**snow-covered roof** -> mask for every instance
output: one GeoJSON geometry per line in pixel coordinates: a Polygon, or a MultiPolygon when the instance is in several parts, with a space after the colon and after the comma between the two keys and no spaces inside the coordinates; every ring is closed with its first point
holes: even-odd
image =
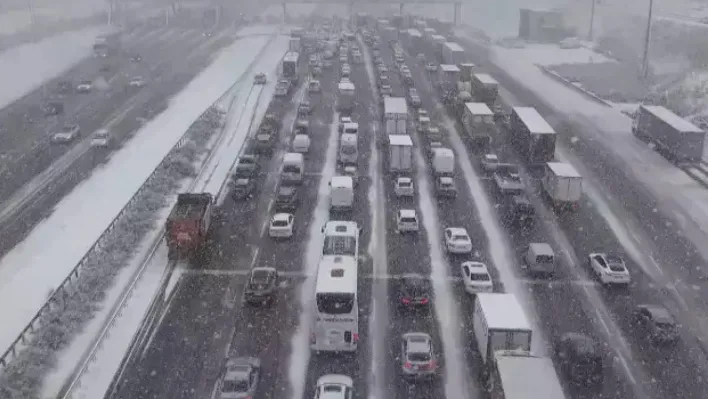
{"type": "Polygon", "coordinates": [[[402,218],[416,218],[416,211],[413,209],[402,209],[398,211],[400,212],[399,213],[402,218]]]}
{"type": "Polygon", "coordinates": [[[531,133],[538,134],[555,134],[554,130],[536,110],[534,107],[513,107],[513,110],[516,114],[527,127],[531,133]]]}
{"type": "Polygon", "coordinates": [[[304,157],[303,154],[299,153],[294,153],[291,152],[284,154],[283,161],[283,163],[299,163],[304,161],[304,157]]]}
{"type": "Polygon", "coordinates": [[[498,85],[498,82],[491,75],[483,73],[475,73],[474,75],[475,77],[480,83],[488,85],[498,85]]]}
{"type": "Polygon", "coordinates": [[[390,145],[395,146],[413,146],[412,140],[410,136],[403,134],[398,134],[396,135],[389,135],[389,141],[390,145]]]}
{"type": "Polygon", "coordinates": [[[355,85],[351,82],[347,82],[341,81],[338,85],[338,89],[341,91],[354,91],[355,89],[355,85]]]}
{"type": "Polygon", "coordinates": [[[384,99],[384,113],[389,114],[407,114],[408,110],[407,111],[407,106],[405,98],[401,97],[388,97],[384,99]]]}
{"type": "Polygon", "coordinates": [[[322,257],[319,263],[317,280],[316,285],[316,293],[357,293],[357,262],[354,256],[329,255],[322,257]],[[341,277],[338,276],[341,272],[341,277]]]}
{"type": "Polygon", "coordinates": [[[441,63],[440,68],[443,72],[460,72],[460,70],[458,66],[453,64],[442,64],[441,63]]]}
{"type": "Polygon", "coordinates": [[[358,224],[353,221],[328,221],[325,225],[324,232],[325,236],[332,236],[336,235],[343,236],[354,236],[358,235],[358,224]]]}
{"type": "Polygon", "coordinates": [[[459,52],[464,52],[464,50],[458,43],[454,42],[445,42],[444,44],[445,48],[446,46],[449,50],[459,52]]]}
{"type": "Polygon", "coordinates": [[[299,53],[297,52],[287,52],[284,57],[283,60],[286,61],[292,61],[297,62],[299,59],[299,53]]]}
{"type": "Polygon", "coordinates": [[[529,393],[533,391],[533,397],[548,399],[565,399],[565,397],[552,362],[549,358],[545,358],[532,356],[512,355],[506,355],[502,352],[495,355],[497,368],[499,372],[500,377],[505,399],[524,399],[529,397],[529,393]]]}
{"type": "Polygon", "coordinates": [[[436,157],[454,157],[454,153],[452,149],[448,148],[440,147],[436,148],[433,148],[434,153],[436,157]]]}
{"type": "Polygon", "coordinates": [[[424,32],[430,34],[430,33],[434,33],[437,31],[433,28],[431,28],[429,27],[424,29],[424,32]]]}
{"type": "Polygon", "coordinates": [[[420,31],[416,29],[408,29],[408,34],[413,37],[422,37],[422,35],[420,31]]]}
{"type": "Polygon", "coordinates": [[[524,330],[531,330],[530,324],[526,315],[514,294],[506,293],[482,293],[477,295],[477,301],[485,316],[487,325],[489,329],[524,330]]]}
{"type": "Polygon", "coordinates": [[[666,108],[662,106],[643,106],[645,109],[671,126],[675,129],[681,132],[702,132],[702,130],[674,113],[666,108]]]}
{"type": "Polygon", "coordinates": [[[466,108],[472,115],[492,115],[494,114],[490,108],[484,103],[473,102],[464,103],[466,108]]]}
{"type": "Polygon", "coordinates": [[[353,180],[351,176],[333,176],[331,180],[331,185],[332,187],[349,188],[353,187],[353,180]]]}
{"type": "Polygon", "coordinates": [[[437,41],[444,42],[446,40],[444,36],[438,34],[430,36],[432,39],[437,42],[437,41]]]}
{"type": "Polygon", "coordinates": [[[548,162],[547,164],[549,168],[556,176],[565,177],[578,178],[582,177],[572,165],[570,164],[559,162],[548,162]]]}

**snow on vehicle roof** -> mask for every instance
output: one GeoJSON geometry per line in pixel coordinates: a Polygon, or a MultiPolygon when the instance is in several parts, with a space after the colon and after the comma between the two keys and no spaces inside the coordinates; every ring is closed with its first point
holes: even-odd
{"type": "Polygon", "coordinates": [[[288,221],[289,217],[290,219],[291,214],[287,213],[276,213],[273,217],[273,221],[288,221]]]}
{"type": "Polygon", "coordinates": [[[433,40],[438,41],[442,40],[443,42],[445,39],[446,38],[442,35],[436,34],[437,35],[433,35],[432,38],[433,40]]]}
{"type": "Polygon", "coordinates": [[[498,82],[491,75],[483,73],[475,73],[474,75],[475,77],[480,83],[488,85],[498,85],[498,82]]]}
{"type": "Polygon", "coordinates": [[[284,57],[283,60],[283,61],[287,61],[296,62],[299,60],[299,53],[297,52],[287,52],[284,57]]]}
{"type": "Polygon", "coordinates": [[[549,244],[545,243],[532,243],[528,245],[530,249],[537,257],[539,255],[554,256],[554,252],[552,248],[549,244]]]}
{"type": "Polygon", "coordinates": [[[353,180],[351,176],[333,176],[331,180],[331,187],[345,188],[349,188],[353,187],[353,180]]]}
{"type": "Polygon", "coordinates": [[[464,52],[464,50],[458,43],[454,42],[445,42],[444,45],[446,47],[450,50],[464,52]]]}
{"type": "Polygon", "coordinates": [[[284,155],[283,159],[283,163],[298,163],[303,162],[304,158],[303,154],[299,153],[295,153],[289,152],[284,155]]]}
{"type": "Polygon", "coordinates": [[[357,293],[357,262],[354,256],[329,255],[322,257],[319,263],[316,287],[316,293],[357,293]],[[343,272],[342,277],[336,276],[336,272],[343,272]]]}
{"type": "Polygon", "coordinates": [[[556,176],[565,177],[578,178],[582,177],[572,165],[570,164],[559,162],[548,162],[547,164],[549,168],[556,176]]]}
{"type": "Polygon", "coordinates": [[[401,218],[416,218],[416,211],[413,209],[403,209],[399,210],[399,215],[400,213],[401,218]]]}
{"type": "Polygon", "coordinates": [[[437,148],[433,148],[434,153],[436,157],[441,156],[450,157],[454,157],[454,153],[452,149],[443,147],[439,147],[437,148]]]}
{"type": "Polygon", "coordinates": [[[327,384],[340,385],[344,385],[348,387],[353,387],[353,379],[345,375],[337,374],[329,374],[321,377],[317,380],[317,387],[327,384]]]}
{"type": "Polygon", "coordinates": [[[531,133],[540,134],[555,134],[554,130],[536,110],[534,107],[513,107],[513,110],[516,114],[527,127],[531,133]]]}
{"type": "Polygon", "coordinates": [[[440,67],[443,72],[460,72],[460,70],[456,65],[452,64],[441,64],[440,67]]]}
{"type": "Polygon", "coordinates": [[[521,399],[528,398],[531,391],[534,397],[549,399],[565,399],[565,397],[552,362],[549,358],[545,358],[532,356],[510,355],[498,352],[495,356],[496,363],[504,393],[505,399],[521,399]]]}
{"type": "Polygon", "coordinates": [[[473,115],[493,115],[492,110],[484,103],[473,102],[469,102],[465,104],[466,109],[473,115]]]}
{"type": "Polygon", "coordinates": [[[416,29],[408,29],[408,33],[410,36],[421,37],[422,37],[422,35],[420,31],[416,29]]]}
{"type": "Polygon", "coordinates": [[[682,118],[671,111],[662,106],[643,106],[646,110],[670,125],[675,129],[681,132],[702,132],[704,131],[682,118]]]}
{"type": "Polygon", "coordinates": [[[389,135],[389,141],[390,145],[395,146],[408,146],[412,147],[413,145],[411,137],[407,135],[403,134],[399,134],[397,135],[389,135]]]}
{"type": "Polygon", "coordinates": [[[514,294],[508,293],[481,293],[477,295],[477,301],[485,316],[488,328],[493,329],[524,330],[530,330],[532,329],[526,315],[514,294]]]}
{"type": "Polygon", "coordinates": [[[358,224],[353,221],[330,221],[325,224],[325,228],[324,232],[325,236],[331,236],[335,235],[346,236],[354,236],[358,234],[358,224]]]}
{"type": "Polygon", "coordinates": [[[341,91],[353,91],[355,90],[355,86],[352,82],[340,81],[340,83],[338,85],[338,89],[341,91]]]}
{"type": "Polygon", "coordinates": [[[384,113],[389,114],[407,114],[408,110],[407,111],[407,106],[405,98],[401,97],[389,97],[384,99],[384,113]]]}

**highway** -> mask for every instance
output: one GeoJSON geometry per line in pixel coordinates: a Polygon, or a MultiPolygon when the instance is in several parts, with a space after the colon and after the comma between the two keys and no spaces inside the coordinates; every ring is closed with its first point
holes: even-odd
{"type": "MultiPolygon", "coordinates": [[[[479,215],[476,202],[485,197],[494,205],[491,183],[479,169],[477,157],[465,148],[458,134],[450,131],[450,117],[441,105],[428,76],[412,54],[406,56],[424,105],[435,123],[448,132],[445,144],[456,150],[458,196],[453,200],[435,200],[427,163],[418,163],[416,172],[417,196],[412,200],[399,200],[393,195],[391,179],[384,174],[384,151],[377,151],[380,128],[379,96],[372,87],[374,77],[364,65],[353,65],[352,79],[359,93],[354,118],[360,125],[359,181],[352,218],[364,228],[360,248],[368,248],[373,235],[373,209],[382,207],[384,215],[375,221],[385,226],[386,275],[376,276],[381,254],[366,254],[359,271],[360,345],[355,355],[311,356],[302,370],[289,370],[309,348],[291,347],[301,315],[299,292],[314,266],[304,263],[315,244],[307,240],[308,231],[317,231],[325,218],[319,210],[326,198],[326,181],[333,175],[334,95],[338,74],[338,63],[321,78],[324,93],[310,97],[315,107],[311,120],[313,143],[306,161],[307,180],[300,191],[301,205],[295,213],[296,237],[288,241],[271,241],[265,228],[271,213],[280,160],[287,149],[296,106],[304,94],[302,87],[289,99],[272,101],[269,110],[283,121],[277,152],[263,161],[257,196],[245,203],[228,199],[221,209],[210,258],[191,267],[183,274],[161,313],[151,338],[129,360],[111,398],[208,398],[219,375],[219,367],[226,353],[260,357],[263,367],[259,398],[298,398],[289,376],[305,375],[304,395],[312,395],[316,379],[326,373],[345,373],[354,379],[356,399],[371,397],[371,358],[383,358],[382,394],[390,398],[448,398],[444,376],[425,384],[411,384],[401,380],[398,356],[401,334],[411,331],[430,332],[439,355],[443,356],[443,340],[455,333],[461,337],[460,354],[467,369],[473,373],[482,366],[472,332],[472,302],[459,284],[459,266],[465,257],[431,259],[431,246],[440,245],[443,227],[466,227],[478,252],[474,254],[491,268],[497,292],[521,287],[549,345],[566,332],[588,333],[601,343],[606,371],[599,391],[577,388],[561,377],[569,398],[700,398],[706,390],[704,357],[687,326],[681,326],[682,339],[675,347],[659,348],[650,345],[630,317],[638,304],[659,302],[669,295],[663,287],[658,287],[628,255],[624,255],[634,279],[628,290],[601,288],[587,271],[586,256],[593,251],[624,254],[625,250],[594,202],[585,197],[578,213],[557,218],[541,198],[537,177],[524,171],[529,196],[539,217],[531,230],[503,228],[502,244],[488,230],[488,215],[479,215]],[[399,307],[397,277],[404,273],[433,274],[444,266],[455,309],[462,319],[458,331],[441,331],[435,306],[415,312],[399,307]],[[286,276],[274,307],[266,309],[251,308],[241,302],[247,271],[254,266],[274,266],[286,276]],[[557,254],[557,274],[548,281],[528,277],[518,268],[523,251],[530,242],[549,242],[557,254]],[[434,235],[423,227],[417,234],[399,235],[394,230],[395,213],[403,207],[416,209],[422,220],[440,219],[434,235]],[[388,309],[384,337],[370,336],[369,316],[374,305],[388,309]],[[507,244],[514,251],[512,264],[496,265],[492,247],[507,244]],[[372,198],[368,194],[379,178],[383,180],[383,192],[372,198]],[[371,340],[383,340],[384,353],[371,353],[371,340]],[[379,284],[386,284],[387,298],[377,296],[379,284]],[[434,212],[425,203],[437,204],[434,212]]],[[[685,242],[678,235],[667,233],[666,220],[651,210],[651,203],[638,196],[626,204],[632,213],[643,209],[644,234],[656,241],[658,263],[673,255],[689,264],[697,264],[685,242]]],[[[540,101],[484,60],[487,55],[465,43],[471,50],[472,61],[497,78],[503,86],[502,95],[509,105],[533,105],[559,130],[561,142],[568,148],[571,141],[558,126],[564,117],[552,114],[540,101]]],[[[632,181],[617,182],[610,160],[599,162],[597,148],[586,142],[573,147],[573,154],[592,167],[589,181],[595,186],[594,176],[601,176],[602,186],[614,193],[638,186],[632,181]]],[[[394,67],[388,43],[382,42],[382,55],[389,66],[394,96],[406,95],[394,67]]],[[[501,139],[494,150],[507,162],[521,163],[516,152],[501,139]]],[[[469,397],[479,397],[476,374],[465,375],[469,397]]],[[[419,152],[424,147],[416,133],[413,137],[419,152]]],[[[443,372],[452,361],[442,357],[443,372]]],[[[550,348],[545,348],[554,361],[558,361],[550,348]]],[[[446,294],[437,291],[434,302],[446,294]]]]}
{"type": "Polygon", "coordinates": [[[175,94],[209,63],[210,56],[233,41],[233,30],[220,27],[207,37],[204,28],[175,25],[156,29],[142,29],[125,33],[122,37],[123,53],[107,59],[91,58],[85,60],[65,74],[0,111],[3,122],[4,157],[0,166],[0,219],[3,223],[0,232],[0,253],[5,253],[29,233],[34,225],[49,214],[56,203],[91,173],[93,169],[107,160],[113,150],[117,149],[134,134],[144,121],[150,119],[166,108],[168,99],[175,94]],[[81,139],[67,145],[50,143],[51,133],[59,130],[66,123],[78,123],[81,129],[81,139]],[[75,93],[59,96],[52,92],[60,81],[69,81],[74,85],[83,80],[93,80],[96,87],[90,94],[75,93]],[[91,148],[89,144],[91,134],[100,127],[110,129],[113,141],[110,149],[91,148]],[[49,98],[62,98],[64,115],[45,117],[41,108],[49,98]],[[135,76],[142,76],[148,84],[142,88],[130,88],[127,83],[135,76]],[[143,59],[139,62],[131,62],[130,57],[138,53],[143,59]],[[102,71],[104,65],[111,67],[108,71],[102,71]]]}

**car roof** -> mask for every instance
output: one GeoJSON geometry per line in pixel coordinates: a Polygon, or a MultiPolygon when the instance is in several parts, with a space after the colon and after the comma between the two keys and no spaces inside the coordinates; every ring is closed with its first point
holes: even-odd
{"type": "Polygon", "coordinates": [[[399,182],[404,183],[411,183],[412,181],[412,179],[408,177],[400,177],[396,180],[399,182]]]}
{"type": "Polygon", "coordinates": [[[224,377],[225,380],[234,381],[248,380],[249,375],[252,369],[249,358],[245,357],[239,357],[237,358],[231,358],[227,359],[225,366],[225,370],[224,377]]]}
{"type": "Polygon", "coordinates": [[[446,229],[453,235],[468,235],[468,234],[465,228],[457,227],[450,227],[446,229]]]}
{"type": "Polygon", "coordinates": [[[292,186],[284,185],[283,185],[278,188],[278,193],[283,194],[291,194],[296,191],[296,188],[292,186]]]}
{"type": "Polygon", "coordinates": [[[399,215],[403,218],[416,218],[416,211],[413,209],[400,209],[399,211],[399,215]]]}
{"type": "Polygon", "coordinates": [[[673,321],[673,318],[666,308],[658,305],[648,304],[639,305],[640,309],[641,308],[647,309],[655,320],[666,321],[673,321]]]}
{"type": "Polygon", "coordinates": [[[277,213],[273,216],[273,220],[286,221],[292,216],[290,213],[277,213]]]}
{"type": "Polygon", "coordinates": [[[410,352],[429,352],[431,345],[431,337],[427,333],[417,332],[405,333],[403,337],[407,343],[407,350],[410,354],[410,352]]]}
{"type": "Polygon", "coordinates": [[[468,266],[471,274],[489,274],[489,272],[488,268],[485,263],[474,261],[467,261],[460,264],[463,266],[468,266]]]}
{"type": "Polygon", "coordinates": [[[440,177],[439,181],[442,183],[454,183],[454,181],[452,177],[440,177]]]}

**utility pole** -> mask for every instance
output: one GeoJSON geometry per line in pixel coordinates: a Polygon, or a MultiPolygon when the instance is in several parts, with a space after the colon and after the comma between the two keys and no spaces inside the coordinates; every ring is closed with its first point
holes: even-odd
{"type": "Polygon", "coordinates": [[[35,24],[35,20],[34,11],[32,0],[27,0],[28,11],[29,11],[30,22],[32,26],[35,24]]]}
{"type": "Polygon", "coordinates": [[[591,11],[589,27],[588,36],[588,41],[593,41],[594,20],[596,3],[596,0],[591,0],[591,11]]]}
{"type": "Polygon", "coordinates": [[[649,5],[649,9],[645,37],[644,46],[644,50],[642,64],[642,77],[646,79],[649,73],[649,53],[650,39],[652,19],[653,5],[653,0],[650,0],[649,5]]]}

